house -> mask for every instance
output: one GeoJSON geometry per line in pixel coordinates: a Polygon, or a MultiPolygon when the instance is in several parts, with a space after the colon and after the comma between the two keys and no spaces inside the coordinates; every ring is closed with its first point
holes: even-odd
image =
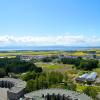
{"type": "Polygon", "coordinates": [[[91,72],[93,73],[89,74],[86,73],[80,76],[75,79],[77,82],[81,82],[88,81],[92,82],[96,80],[97,74],[96,72],[91,72]]]}
{"type": "Polygon", "coordinates": [[[95,81],[96,77],[97,77],[97,73],[96,72],[92,72],[86,79],[88,81],[95,81]]]}
{"type": "Polygon", "coordinates": [[[84,82],[88,76],[89,74],[86,73],[82,75],[75,79],[77,82],[84,82]]]}
{"type": "Polygon", "coordinates": [[[22,55],[18,58],[20,58],[20,60],[29,61],[32,59],[32,56],[28,55],[22,55]]]}
{"type": "Polygon", "coordinates": [[[47,57],[43,55],[34,55],[36,56],[32,55],[20,55],[16,57],[19,58],[21,60],[26,61],[30,61],[32,59],[41,59],[47,57]]]}

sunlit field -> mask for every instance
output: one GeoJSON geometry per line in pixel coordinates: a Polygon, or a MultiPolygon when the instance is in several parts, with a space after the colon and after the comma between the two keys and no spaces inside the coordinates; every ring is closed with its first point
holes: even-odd
{"type": "Polygon", "coordinates": [[[62,72],[62,73],[72,69],[73,65],[68,64],[64,64],[52,63],[48,63],[39,62],[35,63],[36,65],[43,68],[43,70],[47,72],[48,70],[48,72],[51,71],[57,71],[62,72]]]}

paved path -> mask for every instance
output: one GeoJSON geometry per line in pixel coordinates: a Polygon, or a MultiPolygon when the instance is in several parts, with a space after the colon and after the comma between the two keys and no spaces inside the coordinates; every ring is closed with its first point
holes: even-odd
{"type": "Polygon", "coordinates": [[[5,88],[0,88],[0,100],[7,100],[7,90],[9,89],[5,88]]]}

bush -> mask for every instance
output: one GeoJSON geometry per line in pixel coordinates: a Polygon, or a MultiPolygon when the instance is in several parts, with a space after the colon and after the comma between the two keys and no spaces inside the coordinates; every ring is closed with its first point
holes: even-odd
{"type": "Polygon", "coordinates": [[[25,81],[28,81],[32,79],[35,79],[37,74],[33,71],[32,72],[28,72],[24,74],[21,75],[21,79],[25,81]]]}
{"type": "Polygon", "coordinates": [[[91,98],[95,99],[98,93],[96,89],[93,87],[89,87],[91,86],[87,87],[83,90],[83,93],[88,94],[86,95],[93,97],[91,98]]]}

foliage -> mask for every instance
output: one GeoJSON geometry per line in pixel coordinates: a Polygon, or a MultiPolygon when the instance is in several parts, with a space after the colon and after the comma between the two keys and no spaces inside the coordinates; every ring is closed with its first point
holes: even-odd
{"type": "Polygon", "coordinates": [[[63,79],[63,74],[62,74],[59,72],[52,72],[48,74],[48,80],[49,84],[52,84],[61,83],[63,79]]]}
{"type": "Polygon", "coordinates": [[[50,57],[45,57],[40,60],[43,62],[51,62],[52,60],[52,58],[50,57]]]}
{"type": "Polygon", "coordinates": [[[0,68],[0,78],[4,77],[6,74],[6,72],[4,68],[0,68]]]}
{"type": "Polygon", "coordinates": [[[68,79],[68,75],[65,71],[64,76],[64,80],[67,81],[68,81],[69,77],[68,79]]]}
{"type": "Polygon", "coordinates": [[[81,69],[88,70],[92,70],[93,68],[97,68],[98,66],[98,62],[99,64],[98,60],[95,60],[91,59],[89,60],[85,60],[80,63],[79,68],[81,69]]]}
{"type": "Polygon", "coordinates": [[[61,61],[63,64],[73,64],[77,66],[80,64],[81,60],[81,58],[62,58],[61,61]]]}
{"type": "Polygon", "coordinates": [[[7,75],[9,72],[12,73],[21,73],[31,70],[29,71],[33,71],[33,70],[37,72],[42,72],[42,68],[37,67],[36,65],[30,62],[20,61],[20,59],[14,58],[4,58],[0,59],[0,68],[4,68],[4,69],[6,72],[7,75]]]}
{"type": "Polygon", "coordinates": [[[32,80],[30,79],[35,79],[37,74],[33,71],[32,72],[28,72],[21,75],[21,79],[25,81],[32,80]]]}
{"type": "Polygon", "coordinates": [[[89,96],[90,96],[95,99],[97,95],[97,90],[93,87],[89,86],[91,87],[87,87],[82,91],[89,96]]]}
{"type": "Polygon", "coordinates": [[[94,59],[90,59],[84,60],[79,57],[80,58],[62,58],[61,61],[63,64],[74,64],[77,69],[90,70],[95,69],[93,68],[98,68],[99,66],[99,61],[94,59]]]}
{"type": "Polygon", "coordinates": [[[66,89],[76,91],[77,86],[75,86],[77,85],[72,82],[70,82],[66,83],[66,81],[64,85],[66,86],[66,89]]]}
{"type": "Polygon", "coordinates": [[[34,72],[29,72],[23,75],[22,76],[21,78],[26,81],[27,81],[27,86],[26,91],[29,92],[33,90],[38,90],[39,89],[51,87],[53,85],[62,83],[63,78],[63,74],[62,74],[59,72],[55,72],[45,73],[37,74],[34,72]]]}
{"type": "Polygon", "coordinates": [[[30,80],[27,82],[26,91],[29,92],[30,92],[37,89],[36,86],[36,80],[30,80]]]}

